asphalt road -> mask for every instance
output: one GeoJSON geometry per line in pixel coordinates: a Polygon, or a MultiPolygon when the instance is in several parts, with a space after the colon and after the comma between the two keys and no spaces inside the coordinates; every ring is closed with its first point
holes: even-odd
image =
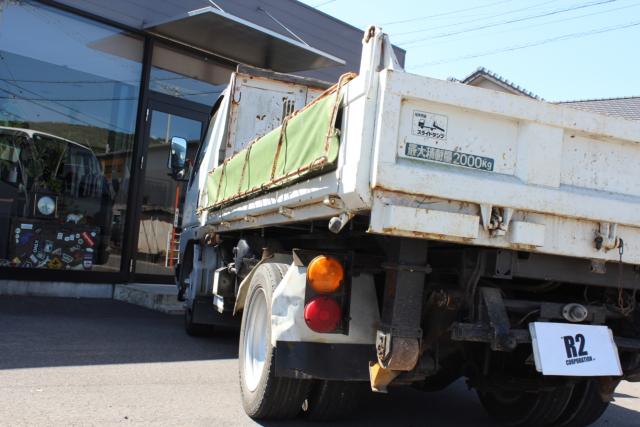
{"type": "MultiPolygon", "coordinates": [[[[0,297],[0,426],[108,425],[251,426],[258,424],[246,416],[241,407],[237,375],[237,340],[233,332],[207,338],[191,338],[184,334],[180,317],[165,315],[117,301],[10,297],[0,297]]],[[[372,395],[361,410],[352,414],[349,419],[331,425],[420,426],[492,426],[472,391],[468,392],[463,382],[458,382],[442,392],[427,394],[408,389],[393,390],[389,395],[372,395]]],[[[597,425],[602,426],[640,426],[640,385],[623,383],[616,392],[616,400],[597,425]]],[[[297,426],[305,423],[297,421],[261,423],[266,426],[297,426]]]]}

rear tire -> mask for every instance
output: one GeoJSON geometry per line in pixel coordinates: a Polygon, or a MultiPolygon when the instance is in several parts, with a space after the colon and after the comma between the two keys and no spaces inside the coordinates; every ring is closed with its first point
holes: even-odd
{"type": "Polygon", "coordinates": [[[367,383],[342,381],[319,380],[314,382],[307,399],[303,405],[303,414],[307,419],[315,421],[329,421],[344,418],[347,414],[352,413],[357,409],[361,402],[367,383]]]}
{"type": "Polygon", "coordinates": [[[536,426],[554,425],[567,406],[571,396],[572,387],[560,387],[555,390],[535,393],[521,392],[506,390],[498,392],[478,392],[481,403],[489,415],[497,421],[508,426],[536,426]]]}
{"type": "Polygon", "coordinates": [[[604,402],[600,396],[597,382],[593,380],[586,380],[575,385],[568,405],[567,406],[557,422],[557,426],[568,427],[581,427],[590,425],[600,418],[609,406],[609,402],[604,402]]]}
{"type": "Polygon", "coordinates": [[[307,380],[279,377],[275,377],[275,365],[274,348],[271,344],[271,303],[273,290],[277,287],[288,267],[286,264],[268,263],[259,266],[252,277],[243,314],[240,334],[239,355],[239,368],[240,384],[243,407],[248,416],[255,419],[283,419],[292,418],[298,415],[307,396],[311,382],[307,380]]]}

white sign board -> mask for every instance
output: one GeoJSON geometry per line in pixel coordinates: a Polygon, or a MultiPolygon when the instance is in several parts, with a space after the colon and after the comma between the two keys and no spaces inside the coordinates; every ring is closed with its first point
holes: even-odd
{"type": "Polygon", "coordinates": [[[618,376],[622,374],[618,353],[610,329],[605,326],[539,322],[534,322],[529,324],[536,368],[545,375],[576,376],[618,376]]]}

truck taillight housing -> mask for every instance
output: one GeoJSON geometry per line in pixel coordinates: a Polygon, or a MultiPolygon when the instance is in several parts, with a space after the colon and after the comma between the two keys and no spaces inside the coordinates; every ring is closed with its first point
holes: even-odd
{"type": "Polygon", "coordinates": [[[304,318],[308,327],[315,332],[322,333],[347,333],[348,319],[348,301],[349,281],[345,271],[346,260],[337,256],[317,255],[307,264],[305,304],[304,311],[304,318]]]}

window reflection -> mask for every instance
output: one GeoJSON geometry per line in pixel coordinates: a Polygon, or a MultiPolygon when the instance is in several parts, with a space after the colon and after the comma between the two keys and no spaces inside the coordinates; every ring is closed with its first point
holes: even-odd
{"type": "Polygon", "coordinates": [[[1,3],[0,16],[0,266],[119,271],[123,223],[125,214],[141,72],[142,40],[127,33],[29,1],[1,3]]]}
{"type": "Polygon", "coordinates": [[[177,182],[169,176],[167,166],[171,138],[175,136],[182,137],[188,141],[187,157],[192,164],[202,133],[203,122],[156,110],[151,111],[151,121],[145,175],[141,188],[142,205],[139,230],[138,245],[136,256],[136,273],[171,275],[177,251],[179,236],[177,216],[181,212],[184,199],[184,182],[177,182]]]}
{"type": "Polygon", "coordinates": [[[154,47],[150,80],[150,89],[162,93],[209,106],[213,106],[218,97],[227,85],[233,68],[212,61],[205,57],[200,57],[176,50],[157,42],[154,47]]]}

